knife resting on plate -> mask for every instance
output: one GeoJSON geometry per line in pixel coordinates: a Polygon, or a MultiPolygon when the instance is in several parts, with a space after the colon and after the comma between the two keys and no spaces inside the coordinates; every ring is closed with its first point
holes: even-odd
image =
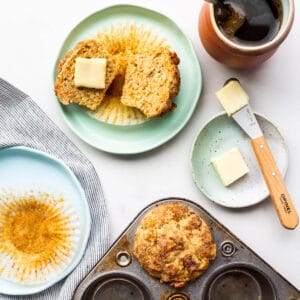
{"type": "Polygon", "coordinates": [[[252,110],[248,102],[249,98],[248,96],[242,88],[238,80],[234,78],[232,78],[225,83],[222,89],[217,92],[216,94],[228,115],[232,117],[251,139],[252,146],[254,151],[264,178],[270,193],[271,198],[275,207],[278,216],[281,223],[285,228],[290,229],[296,228],[299,222],[299,218],[281,174],[277,166],[267,142],[252,110]]]}

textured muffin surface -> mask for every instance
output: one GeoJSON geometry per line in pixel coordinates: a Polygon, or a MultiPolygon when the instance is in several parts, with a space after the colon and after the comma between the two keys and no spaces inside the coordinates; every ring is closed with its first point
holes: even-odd
{"type": "Polygon", "coordinates": [[[131,57],[127,66],[121,102],[126,105],[138,108],[149,118],[158,117],[175,108],[176,107],[172,100],[178,94],[180,82],[179,72],[177,66],[179,63],[179,59],[176,54],[165,48],[159,48],[154,51],[135,55],[131,57]]]}
{"type": "Polygon", "coordinates": [[[196,214],[187,207],[178,203],[170,203],[158,206],[150,211],[143,219],[135,234],[134,251],[134,255],[138,260],[143,268],[151,275],[160,279],[161,282],[169,283],[173,286],[178,288],[183,286],[188,282],[197,278],[209,267],[210,263],[216,256],[216,246],[213,242],[211,233],[206,223],[196,214]]]}

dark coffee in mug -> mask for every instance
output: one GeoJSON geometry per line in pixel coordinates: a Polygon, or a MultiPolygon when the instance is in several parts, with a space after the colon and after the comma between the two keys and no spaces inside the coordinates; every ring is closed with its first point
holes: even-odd
{"type": "Polygon", "coordinates": [[[282,19],[282,5],[280,0],[220,0],[219,3],[214,5],[214,12],[217,25],[223,34],[232,41],[241,44],[257,46],[266,43],[274,38],[278,31],[279,31],[282,19]]]}

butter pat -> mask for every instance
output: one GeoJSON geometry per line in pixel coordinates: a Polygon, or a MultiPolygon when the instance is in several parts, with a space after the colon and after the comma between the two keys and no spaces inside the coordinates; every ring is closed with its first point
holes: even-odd
{"type": "Polygon", "coordinates": [[[84,87],[91,88],[104,89],[105,87],[106,68],[107,60],[104,58],[87,58],[77,57],[75,64],[75,71],[74,82],[76,87],[84,87]]]}
{"type": "Polygon", "coordinates": [[[225,186],[227,186],[231,184],[249,172],[249,170],[238,148],[234,148],[229,151],[217,157],[212,159],[211,162],[213,165],[220,178],[224,185],[225,186]]]}
{"type": "Polygon", "coordinates": [[[216,94],[220,102],[227,113],[229,117],[230,116],[241,109],[248,104],[249,101],[249,97],[241,86],[238,80],[230,80],[223,88],[219,90],[216,94]]]}

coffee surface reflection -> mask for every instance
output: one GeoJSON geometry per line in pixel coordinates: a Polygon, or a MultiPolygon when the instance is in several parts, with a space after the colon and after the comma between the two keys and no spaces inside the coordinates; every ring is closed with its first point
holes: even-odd
{"type": "Polygon", "coordinates": [[[236,43],[256,46],[257,45],[261,45],[270,41],[274,38],[278,31],[279,31],[282,19],[282,3],[278,0],[224,0],[223,3],[214,5],[214,13],[216,21],[220,30],[227,38],[236,43]]]}

